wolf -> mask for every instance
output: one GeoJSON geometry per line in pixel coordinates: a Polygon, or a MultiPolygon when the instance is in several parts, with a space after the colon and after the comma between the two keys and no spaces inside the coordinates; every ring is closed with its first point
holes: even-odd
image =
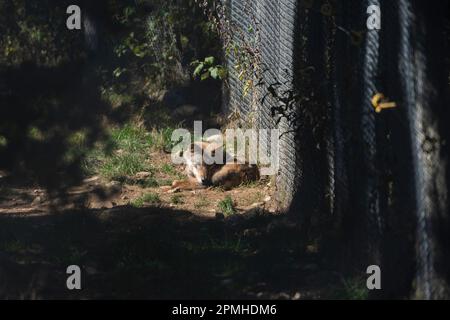
{"type": "Polygon", "coordinates": [[[229,190],[242,184],[254,181],[258,181],[260,177],[258,166],[245,163],[237,163],[228,153],[224,151],[222,145],[212,141],[201,141],[192,143],[188,152],[183,152],[183,160],[185,164],[185,171],[188,178],[184,180],[174,180],[171,187],[172,192],[183,190],[193,190],[202,189],[210,187],[220,187],[225,190],[229,190]]]}

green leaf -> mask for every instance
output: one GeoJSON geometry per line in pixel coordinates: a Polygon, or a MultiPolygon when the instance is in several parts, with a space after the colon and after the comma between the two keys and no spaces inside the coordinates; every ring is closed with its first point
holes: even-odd
{"type": "Polygon", "coordinates": [[[208,72],[206,72],[202,74],[201,79],[202,81],[208,79],[210,77],[210,73],[208,72]]]}
{"type": "Polygon", "coordinates": [[[222,80],[226,78],[228,74],[228,73],[226,69],[222,67],[221,67],[219,68],[218,69],[218,77],[222,80]]]}
{"type": "Polygon", "coordinates": [[[210,68],[210,74],[213,79],[218,79],[219,77],[219,71],[217,67],[213,68],[210,68]]]}
{"type": "Polygon", "coordinates": [[[120,77],[123,72],[124,70],[125,72],[125,70],[119,67],[120,68],[116,68],[113,72],[113,74],[116,78],[120,77]]]}
{"type": "Polygon", "coordinates": [[[145,52],[142,47],[138,46],[137,46],[135,47],[134,47],[132,51],[133,51],[133,52],[137,57],[141,58],[145,56],[145,52]]]}
{"type": "Polygon", "coordinates": [[[194,71],[194,76],[196,76],[201,75],[199,74],[203,71],[204,65],[203,63],[200,63],[196,68],[194,71]]]}
{"type": "Polygon", "coordinates": [[[213,56],[212,56],[205,58],[204,62],[206,63],[204,64],[212,65],[214,64],[214,60],[215,60],[213,56]]]}

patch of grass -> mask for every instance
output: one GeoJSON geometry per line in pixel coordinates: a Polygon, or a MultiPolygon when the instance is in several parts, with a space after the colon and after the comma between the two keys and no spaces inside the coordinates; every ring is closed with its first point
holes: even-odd
{"type": "Polygon", "coordinates": [[[254,188],[260,186],[261,184],[262,183],[258,180],[256,181],[247,181],[242,183],[241,186],[242,187],[250,188],[254,188]]]}
{"type": "Polygon", "coordinates": [[[236,212],[232,198],[230,196],[226,196],[225,199],[219,202],[218,207],[225,216],[229,216],[235,214],[236,212]]]}
{"type": "Polygon", "coordinates": [[[102,89],[102,96],[103,100],[110,104],[113,108],[115,108],[123,106],[129,104],[133,102],[133,96],[131,95],[126,94],[122,94],[115,92],[113,88],[110,88],[106,89],[102,89]]]}
{"type": "MultiPolygon", "coordinates": [[[[165,184],[161,184],[153,175],[147,179],[134,179],[134,175],[139,172],[153,172],[150,156],[152,151],[170,151],[171,147],[171,136],[174,129],[170,127],[155,129],[148,131],[142,124],[134,122],[130,122],[122,126],[110,129],[108,138],[103,141],[98,142],[93,146],[87,146],[87,140],[88,132],[81,131],[71,135],[68,139],[68,143],[70,147],[67,156],[67,161],[79,159],[82,159],[82,168],[86,176],[98,174],[109,180],[114,180],[139,185],[143,187],[157,187],[165,184]]],[[[174,177],[178,175],[176,170],[171,164],[166,164],[162,166],[161,171],[166,174],[174,177]]],[[[31,130],[35,139],[41,138],[41,133],[37,130],[31,130]]]]}
{"type": "Polygon", "coordinates": [[[148,132],[141,126],[130,123],[120,128],[113,129],[111,133],[111,138],[116,145],[118,149],[122,150],[122,152],[126,152],[141,153],[148,152],[152,142],[148,132]]]}
{"type": "Polygon", "coordinates": [[[0,244],[0,249],[3,251],[10,253],[19,253],[23,252],[27,250],[27,246],[23,243],[17,240],[12,240],[14,241],[5,242],[0,244]]]}
{"type": "Polygon", "coordinates": [[[70,247],[59,255],[56,259],[58,262],[64,265],[70,265],[74,264],[79,265],[86,253],[87,252],[84,252],[80,249],[74,246],[70,246],[70,247]]]}
{"type": "Polygon", "coordinates": [[[173,195],[171,198],[171,203],[175,205],[185,204],[184,203],[184,197],[181,195],[173,195]]]}
{"type": "Polygon", "coordinates": [[[210,250],[221,251],[226,251],[231,252],[237,254],[241,253],[243,249],[243,245],[241,241],[241,240],[240,236],[239,238],[234,238],[230,239],[226,238],[219,241],[211,239],[210,246],[209,245],[210,250]]]}
{"type": "Polygon", "coordinates": [[[144,179],[137,179],[133,177],[122,176],[118,176],[113,179],[123,184],[135,185],[139,186],[143,188],[155,188],[161,186],[158,180],[153,177],[149,177],[144,179]]]}
{"type": "Polygon", "coordinates": [[[161,166],[160,170],[164,175],[168,176],[168,179],[163,179],[162,182],[163,180],[166,184],[163,185],[171,185],[174,179],[176,179],[180,180],[185,178],[185,175],[177,170],[172,164],[170,164],[166,163],[161,166]]]}
{"type": "Polygon", "coordinates": [[[215,239],[211,238],[203,243],[198,243],[184,242],[183,245],[186,249],[195,253],[206,252],[226,252],[236,254],[243,254],[248,249],[248,245],[244,242],[243,244],[241,237],[236,237],[228,238],[229,237],[221,239],[215,239]]]}
{"type": "Polygon", "coordinates": [[[157,182],[158,186],[171,186],[173,181],[172,179],[158,179],[157,182]]]}
{"type": "Polygon", "coordinates": [[[138,208],[142,207],[146,204],[153,204],[153,205],[162,203],[161,202],[161,200],[158,194],[154,193],[147,193],[131,202],[131,205],[138,208]]]}
{"type": "Polygon", "coordinates": [[[79,159],[84,160],[82,168],[87,175],[94,173],[94,172],[88,170],[88,168],[86,165],[86,159],[90,152],[88,145],[88,132],[85,130],[80,130],[73,133],[69,134],[66,140],[68,148],[65,153],[63,158],[66,164],[73,163],[79,159]]]}
{"type": "Polygon", "coordinates": [[[8,143],[8,141],[5,136],[0,135],[0,147],[6,147],[8,143]]]}
{"type": "Polygon", "coordinates": [[[124,180],[128,176],[132,176],[141,171],[146,171],[150,168],[146,165],[142,156],[138,154],[130,153],[124,153],[122,154],[118,154],[111,157],[105,159],[100,168],[99,172],[105,177],[112,180],[124,180]]]}
{"type": "MultiPolygon", "coordinates": [[[[101,152],[97,151],[90,155],[91,161],[87,167],[91,166],[91,172],[96,171],[108,179],[121,181],[134,182],[129,178],[139,172],[146,171],[151,171],[152,169],[148,161],[148,156],[151,145],[151,141],[145,129],[142,126],[129,123],[120,128],[116,128],[111,131],[109,140],[103,143],[103,147],[101,152]]],[[[150,185],[155,186],[154,181],[147,181],[150,185]]]]}
{"type": "Polygon", "coordinates": [[[161,186],[160,182],[153,177],[151,177],[135,182],[134,181],[130,184],[136,184],[142,187],[143,188],[155,188],[161,186]]]}
{"type": "Polygon", "coordinates": [[[170,127],[166,127],[168,128],[159,129],[155,129],[155,127],[149,134],[150,143],[154,151],[163,151],[167,152],[171,151],[172,147],[172,143],[171,139],[174,128],[170,127]]]}
{"type": "Polygon", "coordinates": [[[88,134],[86,130],[79,130],[69,135],[69,136],[67,139],[67,141],[70,146],[81,147],[85,146],[87,139],[88,134]]]}
{"type": "Polygon", "coordinates": [[[362,277],[355,277],[342,280],[342,286],[334,291],[334,296],[336,299],[349,300],[368,300],[368,290],[366,286],[366,280],[362,277]]]}
{"type": "Polygon", "coordinates": [[[173,176],[177,175],[177,171],[176,170],[173,166],[174,165],[169,164],[165,164],[161,167],[161,171],[166,174],[173,176]]]}
{"type": "Polygon", "coordinates": [[[201,195],[198,200],[194,203],[194,207],[197,209],[201,209],[208,206],[209,204],[209,202],[207,198],[203,195],[201,195]]]}

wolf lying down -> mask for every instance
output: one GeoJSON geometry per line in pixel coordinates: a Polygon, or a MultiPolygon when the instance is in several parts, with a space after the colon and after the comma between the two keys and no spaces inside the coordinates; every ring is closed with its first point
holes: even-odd
{"type": "Polygon", "coordinates": [[[254,181],[258,181],[260,177],[259,171],[256,165],[238,163],[235,161],[230,161],[230,156],[223,149],[222,145],[211,142],[196,142],[191,144],[190,152],[185,152],[181,155],[185,165],[185,169],[188,179],[182,180],[175,180],[169,190],[169,192],[174,192],[182,190],[191,190],[202,189],[213,186],[222,188],[226,191],[242,184],[254,181]],[[222,164],[217,164],[213,161],[205,161],[205,159],[214,159],[218,151],[223,157],[222,164]]]}

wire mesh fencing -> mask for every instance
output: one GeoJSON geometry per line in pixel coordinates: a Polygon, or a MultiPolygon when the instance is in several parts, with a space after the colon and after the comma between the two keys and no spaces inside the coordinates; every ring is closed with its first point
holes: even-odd
{"type": "Polygon", "coordinates": [[[260,128],[280,128],[280,168],[276,181],[279,205],[301,221],[306,239],[317,234],[328,234],[341,240],[343,252],[359,265],[379,264],[385,275],[383,295],[395,297],[406,295],[427,299],[448,297],[449,261],[450,256],[448,190],[449,177],[448,148],[449,130],[445,123],[449,121],[449,1],[435,1],[432,5],[418,0],[304,1],[286,0],[224,0],[230,22],[235,27],[233,50],[226,55],[229,69],[227,112],[239,112],[244,120],[260,128]],[[368,24],[379,18],[380,26],[373,28],[368,24]]]}

